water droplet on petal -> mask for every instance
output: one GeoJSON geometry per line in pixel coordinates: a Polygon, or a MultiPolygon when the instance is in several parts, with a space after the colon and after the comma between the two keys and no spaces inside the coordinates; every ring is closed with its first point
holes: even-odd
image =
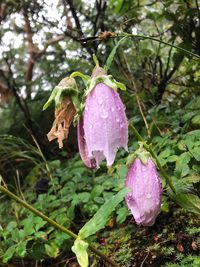
{"type": "Polygon", "coordinates": [[[88,109],[87,105],[85,108],[86,112],[88,109]]]}
{"type": "Polygon", "coordinates": [[[103,101],[102,99],[98,99],[98,104],[101,105],[102,105],[103,101]]]}
{"type": "Polygon", "coordinates": [[[150,199],[151,198],[151,194],[147,194],[147,199],[150,199]]]}
{"type": "Polygon", "coordinates": [[[116,110],[113,108],[110,110],[113,112],[116,110]]]}
{"type": "Polygon", "coordinates": [[[118,111],[122,110],[121,109],[121,107],[118,107],[118,111]]]}
{"type": "Polygon", "coordinates": [[[115,119],[117,120],[115,121],[119,123],[121,121],[119,119],[115,119]]]}
{"type": "Polygon", "coordinates": [[[108,118],[108,114],[106,113],[102,113],[101,116],[102,119],[107,119],[108,118]]]}

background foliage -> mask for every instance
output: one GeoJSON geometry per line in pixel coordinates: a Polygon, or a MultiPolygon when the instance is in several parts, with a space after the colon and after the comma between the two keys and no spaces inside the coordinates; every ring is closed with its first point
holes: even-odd
{"type": "MultiPolygon", "coordinates": [[[[76,129],[72,127],[64,148],[60,151],[56,143],[49,143],[46,136],[53,120],[53,108],[42,113],[42,108],[52,89],[60,80],[74,71],[81,71],[89,75],[93,67],[92,54],[95,53],[103,65],[118,40],[112,39],[99,40],[94,38],[101,32],[108,31],[135,33],[151,36],[179,46],[200,55],[200,11],[198,1],[188,0],[165,1],[99,0],[93,1],[69,0],[57,1],[29,0],[17,1],[5,0],[0,3],[0,126],[0,172],[9,188],[37,208],[61,224],[77,232],[80,228],[99,208],[103,203],[124,186],[124,180],[127,170],[125,163],[127,155],[123,150],[119,152],[115,164],[108,170],[104,164],[100,170],[92,171],[85,168],[77,152],[76,129]]],[[[200,260],[198,256],[200,243],[199,217],[200,209],[199,195],[200,183],[200,131],[199,60],[162,44],[140,38],[130,38],[123,41],[118,49],[110,71],[116,79],[127,84],[127,91],[120,94],[126,106],[126,112],[129,119],[137,128],[142,136],[152,143],[162,165],[171,176],[178,192],[176,196],[165,186],[161,213],[153,228],[137,228],[123,202],[109,220],[105,230],[90,237],[90,241],[123,266],[199,266],[200,260]],[[179,208],[171,199],[180,204],[187,212],[179,208]]],[[[1,194],[0,209],[0,260],[5,263],[9,260],[16,266],[20,264],[38,266],[71,266],[76,263],[71,250],[72,240],[67,237],[1,194]]],[[[129,150],[134,151],[137,147],[137,141],[130,131],[129,140],[129,150]]],[[[91,255],[90,266],[104,266],[100,260],[91,255]]],[[[80,89],[82,84],[78,80],[80,89]]]]}

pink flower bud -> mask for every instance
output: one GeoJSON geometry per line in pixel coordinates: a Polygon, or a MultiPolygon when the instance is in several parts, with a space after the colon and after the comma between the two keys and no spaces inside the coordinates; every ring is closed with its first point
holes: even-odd
{"type": "Polygon", "coordinates": [[[140,224],[144,226],[152,226],[155,222],[155,220],[160,211],[162,190],[160,178],[158,175],[156,168],[153,162],[149,157],[146,164],[142,163],[142,161],[137,157],[131,165],[128,172],[126,179],[126,187],[130,188],[131,191],[127,194],[126,198],[126,202],[134,217],[137,224],[140,224]]]}
{"type": "Polygon", "coordinates": [[[118,148],[123,147],[127,150],[128,136],[128,125],[124,107],[117,91],[111,88],[107,85],[103,83],[98,83],[88,94],[86,99],[85,108],[83,113],[83,117],[79,120],[78,125],[78,138],[79,150],[81,157],[85,164],[87,166],[91,168],[98,167],[102,160],[106,159],[107,163],[107,166],[111,166],[113,164],[118,148]]]}

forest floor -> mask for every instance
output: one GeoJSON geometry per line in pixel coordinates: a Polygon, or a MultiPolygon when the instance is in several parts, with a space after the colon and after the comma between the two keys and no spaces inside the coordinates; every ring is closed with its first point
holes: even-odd
{"type": "MultiPolygon", "coordinates": [[[[99,249],[118,263],[120,267],[146,267],[150,266],[155,267],[165,266],[170,267],[200,267],[200,221],[198,217],[188,212],[184,211],[173,204],[168,213],[161,213],[158,217],[154,226],[150,227],[146,227],[136,226],[134,220],[130,217],[121,225],[117,225],[114,219],[110,220],[106,228],[100,232],[95,236],[91,238],[90,242],[99,249]]],[[[54,259],[56,260],[47,259],[41,262],[31,262],[31,260],[18,261],[14,261],[7,265],[0,265],[0,266],[17,267],[42,267],[46,266],[55,267],[79,267],[73,254],[66,256],[66,260],[54,259]]],[[[89,266],[94,267],[108,267],[108,264],[100,260],[94,254],[90,254],[90,262],[89,266]]]]}

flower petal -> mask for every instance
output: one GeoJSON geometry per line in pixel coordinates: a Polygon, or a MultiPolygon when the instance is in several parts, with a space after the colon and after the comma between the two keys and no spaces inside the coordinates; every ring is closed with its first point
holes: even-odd
{"type": "Polygon", "coordinates": [[[113,164],[118,148],[123,147],[127,150],[128,136],[128,125],[124,107],[122,103],[118,93],[114,90],[103,83],[98,83],[95,87],[87,96],[85,108],[83,116],[83,125],[85,133],[85,139],[87,144],[88,154],[90,158],[94,157],[96,159],[97,165],[105,158],[109,167],[113,164]]]}
{"type": "Polygon", "coordinates": [[[140,160],[141,159],[136,159],[131,166],[128,172],[126,179],[126,186],[132,190],[127,194],[126,199],[127,204],[133,215],[137,224],[141,224],[145,226],[151,226],[153,225],[158,214],[160,212],[161,198],[162,191],[160,179],[157,173],[156,168],[154,164],[150,158],[145,166],[140,160]]]}
{"type": "Polygon", "coordinates": [[[78,122],[77,128],[78,134],[78,142],[79,152],[82,159],[85,165],[89,168],[95,168],[96,166],[96,162],[94,158],[88,156],[88,151],[86,142],[85,137],[83,125],[83,120],[81,117],[78,122]]]}

